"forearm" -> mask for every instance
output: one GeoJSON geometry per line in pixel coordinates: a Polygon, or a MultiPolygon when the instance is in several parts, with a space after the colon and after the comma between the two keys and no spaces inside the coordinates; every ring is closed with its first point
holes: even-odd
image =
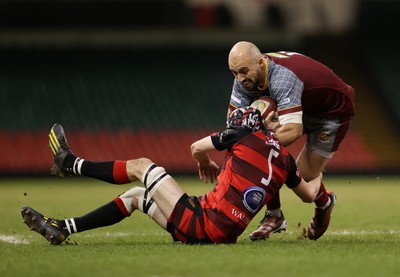
{"type": "Polygon", "coordinates": [[[315,199],[317,196],[321,184],[322,174],[318,174],[320,175],[313,179],[309,182],[306,182],[303,178],[300,183],[300,184],[293,189],[295,193],[303,202],[308,203],[312,203],[315,199]]]}
{"type": "Polygon", "coordinates": [[[226,126],[228,127],[229,118],[231,113],[235,110],[234,106],[233,106],[230,104],[229,104],[227,112],[226,121],[226,126]]]}
{"type": "Polygon", "coordinates": [[[198,141],[197,141],[191,145],[191,152],[192,156],[195,160],[201,164],[209,164],[211,160],[208,154],[209,151],[215,150],[215,149],[211,141],[211,137],[206,137],[202,139],[198,141]]]}
{"type": "Polygon", "coordinates": [[[277,129],[276,134],[277,137],[281,145],[285,146],[285,147],[291,144],[295,141],[302,136],[303,131],[303,127],[302,124],[290,123],[282,126],[277,129]]]}
{"type": "Polygon", "coordinates": [[[192,153],[192,156],[198,163],[203,164],[209,164],[211,160],[208,154],[209,153],[201,152],[195,152],[197,153],[192,153]]]}

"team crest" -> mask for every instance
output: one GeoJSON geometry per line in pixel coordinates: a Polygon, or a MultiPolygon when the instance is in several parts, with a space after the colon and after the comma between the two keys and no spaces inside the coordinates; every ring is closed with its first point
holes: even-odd
{"type": "Polygon", "coordinates": [[[325,132],[325,133],[322,134],[320,138],[321,141],[327,141],[329,138],[329,134],[325,132]]]}
{"type": "Polygon", "coordinates": [[[246,208],[251,212],[254,213],[263,205],[266,195],[266,191],[262,188],[255,186],[248,188],[244,191],[243,198],[243,203],[246,208]]]}
{"type": "Polygon", "coordinates": [[[187,201],[191,207],[192,206],[194,208],[195,208],[195,204],[193,200],[191,198],[187,198],[187,201]]]}

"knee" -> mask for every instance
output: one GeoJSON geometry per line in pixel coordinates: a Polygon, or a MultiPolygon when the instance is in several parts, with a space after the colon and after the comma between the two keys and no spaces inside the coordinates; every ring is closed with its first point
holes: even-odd
{"type": "Polygon", "coordinates": [[[143,158],[132,159],[127,161],[127,165],[129,168],[140,167],[146,167],[151,164],[153,163],[149,158],[141,157],[143,158]]]}
{"type": "Polygon", "coordinates": [[[326,166],[331,159],[317,154],[313,147],[314,146],[306,145],[301,152],[296,161],[296,165],[302,177],[308,182],[317,177],[320,173],[324,171],[326,166]]]}
{"type": "Polygon", "coordinates": [[[127,161],[127,166],[126,164],[127,169],[127,173],[132,179],[136,179],[141,180],[143,173],[153,162],[150,159],[146,158],[143,157],[143,158],[134,159],[130,160],[127,161]]]}
{"type": "Polygon", "coordinates": [[[312,203],[314,201],[315,197],[315,195],[308,194],[310,195],[305,195],[300,199],[305,203],[312,203]]]}

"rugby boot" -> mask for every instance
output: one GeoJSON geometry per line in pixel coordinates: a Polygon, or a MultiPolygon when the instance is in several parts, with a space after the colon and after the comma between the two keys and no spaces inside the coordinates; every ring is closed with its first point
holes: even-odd
{"type": "Polygon", "coordinates": [[[68,230],[62,228],[62,221],[44,216],[40,213],[32,208],[27,206],[21,208],[21,214],[23,219],[23,223],[24,223],[32,230],[38,233],[44,237],[50,244],[56,245],[60,244],[68,238],[69,234],[68,230]]]}
{"type": "Polygon", "coordinates": [[[53,165],[51,169],[51,174],[55,175],[60,178],[68,176],[73,175],[73,167],[65,167],[65,161],[66,157],[71,156],[75,157],[67,142],[63,127],[59,124],[54,124],[50,131],[49,135],[49,146],[52,152],[53,156],[53,165]]]}
{"type": "Polygon", "coordinates": [[[253,241],[260,240],[264,240],[268,238],[271,234],[275,233],[279,233],[282,231],[286,231],[286,220],[283,214],[283,212],[280,217],[272,216],[267,210],[264,217],[261,221],[259,226],[257,230],[253,231],[249,236],[249,238],[253,241]]]}
{"type": "Polygon", "coordinates": [[[310,240],[316,240],[322,236],[328,228],[329,227],[332,211],[336,203],[336,196],[333,192],[329,192],[328,195],[331,200],[331,202],[329,206],[324,209],[315,208],[314,216],[312,218],[310,223],[308,227],[307,235],[310,240]]]}

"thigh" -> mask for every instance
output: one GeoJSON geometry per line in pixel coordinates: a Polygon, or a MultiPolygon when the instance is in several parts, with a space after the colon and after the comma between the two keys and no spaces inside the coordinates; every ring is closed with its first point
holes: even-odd
{"type": "Polygon", "coordinates": [[[165,216],[167,218],[169,218],[179,199],[186,193],[172,177],[163,182],[158,188],[154,195],[152,197],[156,203],[158,207],[165,216]]]}
{"type": "Polygon", "coordinates": [[[185,192],[176,181],[176,180],[167,173],[164,168],[156,165],[149,158],[141,158],[128,161],[127,166],[127,170],[130,175],[134,176],[144,184],[149,196],[154,200],[160,210],[167,219],[169,217],[176,204],[180,198],[185,192]]]}
{"type": "MultiPolygon", "coordinates": [[[[154,221],[161,227],[164,229],[167,229],[167,219],[168,219],[156,204],[156,208],[154,212],[151,216],[149,215],[150,218],[154,221]]],[[[135,197],[132,200],[132,206],[136,211],[136,209],[139,210],[139,199],[135,197]]],[[[142,199],[141,201],[143,201],[142,199]]]]}
{"type": "Polygon", "coordinates": [[[340,144],[343,140],[348,130],[351,123],[351,117],[335,118],[326,119],[322,118],[317,118],[305,116],[303,117],[304,129],[307,136],[307,143],[309,148],[317,154],[319,154],[328,158],[331,158],[334,152],[338,149],[340,144]]]}

